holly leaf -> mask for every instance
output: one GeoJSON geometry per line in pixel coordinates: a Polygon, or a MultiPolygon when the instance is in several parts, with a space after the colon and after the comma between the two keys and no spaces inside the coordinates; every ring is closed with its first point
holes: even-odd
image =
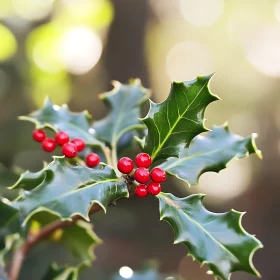
{"type": "Polygon", "coordinates": [[[115,171],[107,165],[103,164],[102,169],[92,169],[79,165],[73,166],[69,165],[64,157],[54,157],[54,161],[52,162],[41,171],[34,174],[33,178],[37,185],[30,183],[32,177],[28,171],[22,175],[12,188],[17,188],[28,189],[28,191],[21,192],[18,199],[12,203],[13,207],[18,209],[25,218],[25,222],[35,213],[42,211],[47,211],[59,216],[62,219],[66,219],[71,220],[72,215],[79,215],[88,221],[88,211],[92,204],[96,203],[100,205],[106,213],[107,204],[115,202],[119,197],[128,197],[129,195],[124,179],[117,177],[115,171]],[[32,184],[33,189],[29,190],[32,184]],[[30,180],[26,180],[27,176],[30,180]],[[41,177],[41,181],[37,180],[41,177]]]}
{"type": "Polygon", "coordinates": [[[186,182],[190,185],[194,185],[198,184],[199,177],[204,173],[209,171],[218,172],[226,167],[227,163],[231,160],[235,158],[239,159],[255,152],[261,158],[261,153],[257,148],[255,142],[256,134],[246,138],[237,135],[230,132],[227,125],[222,126],[214,126],[213,130],[208,133],[207,136],[203,136],[199,135],[194,138],[189,147],[181,150],[179,158],[172,157],[159,166],[169,174],[178,178],[186,182]]]}
{"type": "MultiPolygon", "coordinates": [[[[102,139],[108,143],[112,146],[116,145],[117,143],[124,134],[130,131],[139,129],[141,130],[145,129],[145,125],[141,124],[140,119],[140,112],[141,106],[148,98],[150,94],[148,90],[141,85],[141,81],[138,79],[132,81],[128,84],[122,84],[116,81],[113,81],[114,89],[101,95],[101,99],[110,107],[110,113],[103,119],[94,123],[94,128],[98,137],[102,139]]],[[[131,141],[134,135],[130,135],[128,140],[131,141]]]]}
{"type": "Polygon", "coordinates": [[[158,197],[160,205],[160,219],[169,223],[174,230],[175,238],[174,243],[183,243],[188,247],[190,255],[199,262],[203,264],[207,263],[211,273],[223,280],[229,279],[232,272],[237,271],[244,271],[257,276],[260,276],[258,272],[254,267],[252,263],[252,258],[255,251],[263,246],[253,235],[248,234],[243,228],[241,224],[241,220],[244,213],[238,212],[234,210],[224,213],[213,213],[204,208],[202,202],[204,195],[199,194],[190,196],[185,198],[178,198],[171,194],[161,193],[156,197],[158,197]]]}
{"type": "Polygon", "coordinates": [[[188,147],[192,139],[199,134],[207,130],[204,125],[204,112],[208,104],[218,99],[218,97],[211,94],[208,87],[209,81],[212,75],[204,76],[205,77],[200,76],[195,80],[183,82],[173,82],[172,84],[170,93],[167,99],[161,103],[154,103],[150,100],[150,109],[146,117],[142,119],[148,129],[148,133],[145,140],[144,151],[151,155],[154,162],[158,160],[164,160],[170,157],[178,157],[182,148],[188,147]]]}
{"type": "Polygon", "coordinates": [[[42,280],[51,280],[49,279],[56,280],[77,280],[78,278],[79,271],[78,268],[69,266],[62,266],[60,267],[55,264],[53,264],[49,269],[46,274],[43,278],[42,280]]]}
{"type": "Polygon", "coordinates": [[[91,118],[88,112],[86,111],[79,113],[75,113],[71,112],[66,104],[62,105],[61,107],[52,103],[52,101],[47,97],[42,108],[26,116],[19,117],[19,119],[28,121],[33,122],[36,126],[36,128],[42,128],[47,127],[55,131],[59,131],[61,130],[65,131],[69,134],[71,138],[82,138],[88,145],[99,146],[104,146],[104,144],[96,139],[94,133],[90,133],[90,122],[91,118]]]}
{"type": "MultiPolygon", "coordinates": [[[[72,253],[76,267],[82,268],[90,265],[95,258],[93,251],[95,247],[101,243],[101,241],[95,233],[94,233],[92,224],[78,219],[75,223],[68,227],[58,229],[53,233],[49,237],[49,241],[56,242],[61,244],[72,253]]],[[[29,231],[35,235],[41,228],[46,226],[56,221],[58,218],[57,216],[47,212],[39,212],[33,216],[30,222],[29,231]]]]}
{"type": "Polygon", "coordinates": [[[10,203],[7,199],[3,198],[1,199],[0,200],[0,214],[1,212],[0,219],[0,228],[4,227],[5,226],[11,222],[16,215],[17,217],[18,211],[18,210],[10,205],[10,203]]]}

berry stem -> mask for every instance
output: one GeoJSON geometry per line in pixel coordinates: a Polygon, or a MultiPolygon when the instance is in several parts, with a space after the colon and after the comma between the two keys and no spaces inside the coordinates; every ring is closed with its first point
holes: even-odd
{"type": "Polygon", "coordinates": [[[86,166],[85,162],[79,157],[75,157],[73,160],[77,163],[83,166],[86,166]]]}
{"type": "Polygon", "coordinates": [[[118,175],[122,174],[118,171],[117,165],[118,161],[117,152],[117,142],[113,142],[112,145],[111,149],[112,165],[113,167],[116,171],[118,175]]]}
{"type": "Polygon", "coordinates": [[[113,162],[111,158],[111,153],[112,153],[110,149],[107,147],[101,147],[102,153],[103,153],[107,164],[111,166],[115,166],[113,164],[113,162]]]}

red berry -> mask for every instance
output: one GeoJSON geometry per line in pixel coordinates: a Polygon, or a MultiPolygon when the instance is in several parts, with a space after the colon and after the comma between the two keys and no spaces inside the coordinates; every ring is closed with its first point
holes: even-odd
{"type": "Polygon", "coordinates": [[[38,142],[42,142],[46,137],[46,134],[43,130],[39,129],[38,130],[34,130],[32,134],[33,139],[38,142]]]}
{"type": "Polygon", "coordinates": [[[47,152],[51,152],[55,150],[56,146],[55,140],[51,138],[46,138],[46,139],[42,141],[42,148],[47,152]]]}
{"type": "Polygon", "coordinates": [[[87,155],[86,159],[86,163],[89,167],[93,167],[97,166],[100,162],[100,158],[97,154],[93,153],[91,153],[87,155]]]}
{"type": "Polygon", "coordinates": [[[62,153],[68,158],[73,158],[77,155],[78,151],[76,146],[72,143],[65,143],[62,148],[62,153]]]}
{"type": "Polygon", "coordinates": [[[79,138],[75,138],[71,141],[77,148],[78,152],[82,151],[85,147],[85,143],[83,139],[79,138]]]}
{"type": "Polygon", "coordinates": [[[150,194],[155,196],[156,195],[160,193],[161,191],[161,185],[159,183],[151,182],[148,185],[147,190],[148,188],[148,191],[150,194]]]}
{"type": "Polygon", "coordinates": [[[149,170],[143,167],[141,167],[137,169],[136,170],[134,174],[134,177],[137,182],[141,183],[145,183],[149,181],[150,177],[149,170]]]}
{"type": "Polygon", "coordinates": [[[63,146],[64,144],[69,142],[69,137],[68,133],[67,133],[63,131],[60,131],[56,133],[55,140],[58,145],[63,146]]]}
{"type": "Polygon", "coordinates": [[[150,155],[149,155],[146,153],[140,153],[136,156],[135,160],[135,164],[136,162],[137,167],[144,167],[146,168],[150,166],[152,162],[150,155]]]}
{"type": "Polygon", "coordinates": [[[146,197],[149,193],[146,185],[142,184],[139,184],[135,189],[135,194],[140,197],[146,197]]]}
{"type": "Polygon", "coordinates": [[[117,166],[119,171],[124,174],[128,174],[132,171],[134,167],[134,163],[133,162],[130,158],[126,157],[122,157],[124,158],[121,158],[118,162],[117,166]]]}
{"type": "Polygon", "coordinates": [[[161,183],[165,181],[166,179],[166,175],[165,171],[160,168],[156,168],[152,169],[151,173],[150,173],[152,181],[157,183],[161,183]]]}

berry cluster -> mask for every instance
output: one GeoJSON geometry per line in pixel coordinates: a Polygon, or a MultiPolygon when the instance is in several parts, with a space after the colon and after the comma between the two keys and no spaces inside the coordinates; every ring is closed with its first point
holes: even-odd
{"type": "MultiPolygon", "coordinates": [[[[62,151],[63,155],[68,158],[72,158],[76,157],[78,153],[85,149],[85,142],[80,138],[74,138],[70,143],[70,138],[67,132],[61,131],[57,132],[54,139],[52,138],[47,138],[47,136],[44,130],[40,129],[37,130],[33,131],[32,135],[34,140],[38,142],[41,142],[43,150],[47,151],[45,152],[50,152],[54,151],[57,146],[57,145],[62,146],[62,151]]],[[[91,153],[87,155],[86,159],[86,163],[88,167],[93,167],[97,166],[100,162],[100,158],[97,154],[93,153],[91,153]]]]}
{"type": "Polygon", "coordinates": [[[134,178],[139,184],[135,190],[135,194],[140,197],[146,197],[149,193],[154,196],[160,193],[161,189],[160,183],[163,183],[166,179],[166,175],[165,171],[157,167],[152,169],[151,172],[147,169],[153,163],[149,154],[143,153],[139,153],[135,159],[135,163],[138,169],[134,170],[134,163],[130,158],[126,157],[121,158],[118,162],[117,166],[119,171],[124,174],[129,174],[129,176],[134,178]],[[151,179],[153,181],[148,184],[149,185],[145,184],[151,179]]]}

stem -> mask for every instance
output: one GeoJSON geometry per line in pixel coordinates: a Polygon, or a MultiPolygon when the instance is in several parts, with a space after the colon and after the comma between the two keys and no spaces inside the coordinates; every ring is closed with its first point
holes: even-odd
{"type": "Polygon", "coordinates": [[[110,156],[111,154],[111,152],[109,148],[107,147],[103,147],[102,145],[101,149],[103,153],[107,164],[113,166],[113,163],[110,156]]]}
{"type": "Polygon", "coordinates": [[[111,149],[112,165],[113,166],[116,171],[117,169],[117,164],[118,160],[117,155],[117,142],[113,142],[112,145],[111,149]]]}

